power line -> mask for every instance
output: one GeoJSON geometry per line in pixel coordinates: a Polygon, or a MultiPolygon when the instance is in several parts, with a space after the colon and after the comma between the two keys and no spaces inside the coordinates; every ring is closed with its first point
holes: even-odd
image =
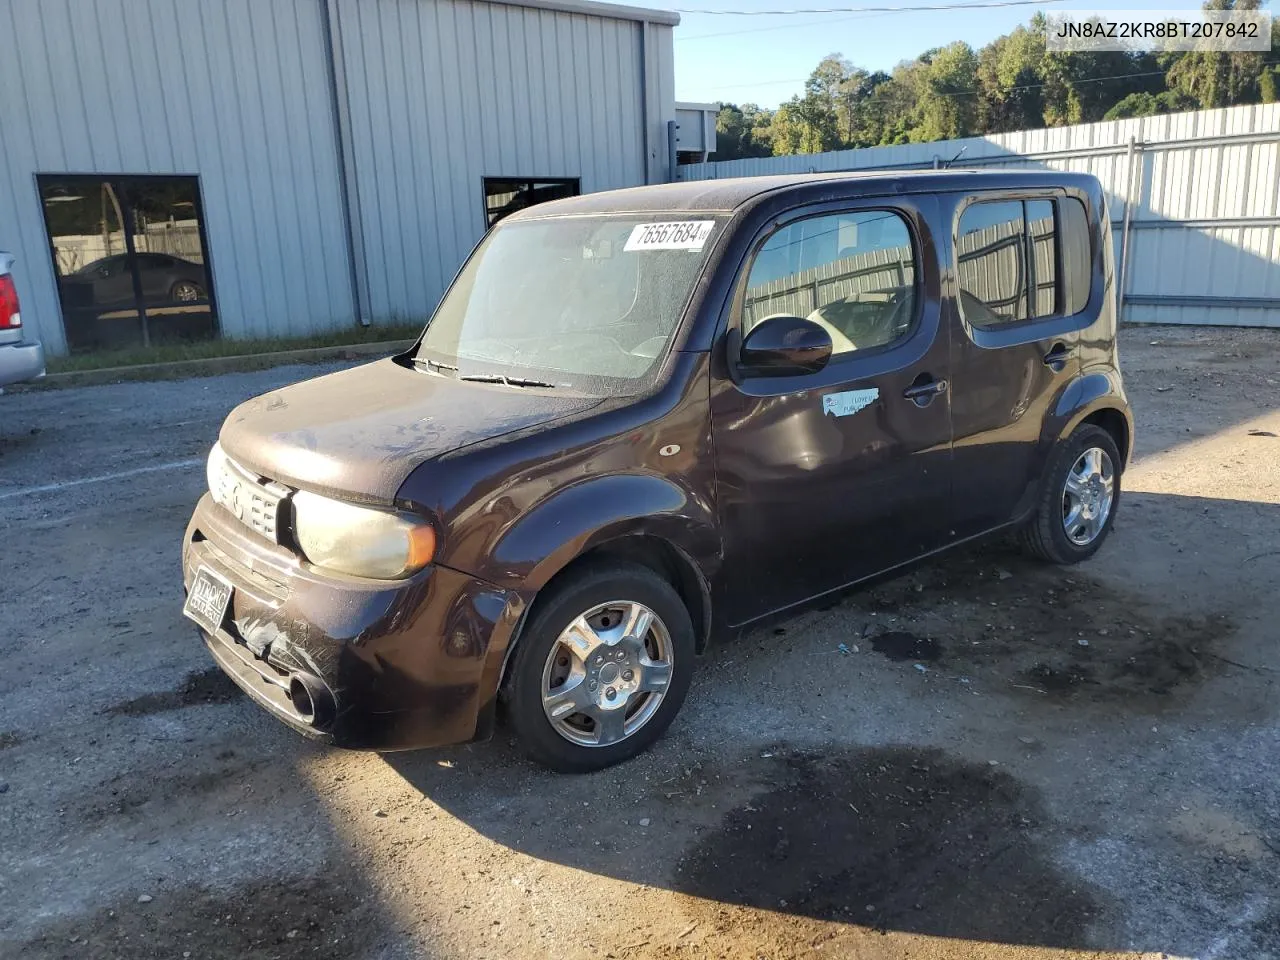
{"type": "Polygon", "coordinates": [[[902,6],[865,6],[859,7],[752,10],[689,8],[674,8],[675,12],[687,14],[738,16],[769,16],[868,13],[888,13],[1012,7],[1066,2],[1066,0],[982,0],[982,2],[968,3],[916,4],[902,6]]]}
{"type": "MultiPolygon", "coordinates": [[[[740,35],[761,32],[794,29],[807,29],[886,16],[900,12],[924,12],[922,8],[908,8],[899,7],[874,12],[814,20],[802,23],[772,24],[768,26],[710,33],[676,36],[674,42],[681,42],[740,35]]],[[[981,4],[975,3],[958,3],[941,12],[970,10],[981,4]]],[[[1064,0],[1027,0],[1028,5],[1062,2],[1064,0]]]]}
{"type": "Polygon", "coordinates": [[[860,15],[844,16],[798,23],[772,24],[768,26],[683,36],[678,35],[674,38],[677,43],[691,41],[748,34],[761,32],[794,29],[811,29],[817,27],[828,26],[832,24],[863,20],[886,15],[886,12],[860,15]]]}

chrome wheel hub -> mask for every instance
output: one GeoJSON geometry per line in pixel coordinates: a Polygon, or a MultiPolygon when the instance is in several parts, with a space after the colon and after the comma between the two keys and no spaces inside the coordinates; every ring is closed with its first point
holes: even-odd
{"type": "Polygon", "coordinates": [[[652,719],[664,697],[672,673],[672,645],[667,628],[654,611],[642,604],[629,601],[611,601],[586,611],[567,626],[550,650],[543,672],[542,695],[544,713],[558,733],[570,741],[585,746],[607,746],[631,736],[652,719]]]}
{"type": "Polygon", "coordinates": [[[1110,515],[1114,501],[1115,475],[1111,458],[1104,449],[1093,447],[1084,451],[1069,471],[1063,490],[1062,499],[1063,528],[1069,540],[1080,547],[1093,542],[1102,531],[1110,515]]]}

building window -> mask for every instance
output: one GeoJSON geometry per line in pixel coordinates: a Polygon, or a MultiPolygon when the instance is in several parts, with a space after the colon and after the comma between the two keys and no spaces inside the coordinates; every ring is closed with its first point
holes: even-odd
{"type": "Polygon", "coordinates": [[[208,339],[218,335],[197,177],[133,176],[103,177],[38,175],[38,183],[57,280],[68,347],[71,352],[150,346],[162,342],[208,339]]]}
{"type": "Polygon", "coordinates": [[[804,317],[824,327],[831,336],[835,355],[884,347],[904,337],[914,324],[916,313],[916,257],[907,224],[899,214],[879,209],[813,217],[792,222],[767,237],[757,250],[749,273],[742,310],[742,330],[744,334],[766,317],[781,314],[804,317]]]}
{"type": "Polygon", "coordinates": [[[496,178],[484,177],[483,181],[485,200],[486,226],[491,226],[507,215],[542,202],[574,196],[580,193],[578,178],[546,179],[535,180],[530,179],[496,178]]]}
{"type": "Polygon", "coordinates": [[[958,233],[957,260],[961,308],[967,321],[979,328],[991,328],[1027,320],[1080,312],[1088,302],[1091,272],[1087,215],[1080,201],[1070,198],[1059,200],[1000,201],[975,203],[962,212],[958,233]]]}

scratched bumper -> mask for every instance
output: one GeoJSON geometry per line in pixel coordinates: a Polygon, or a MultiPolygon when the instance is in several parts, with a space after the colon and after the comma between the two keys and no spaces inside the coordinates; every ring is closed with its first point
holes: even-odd
{"type": "Polygon", "coordinates": [[[394,750],[462,742],[490,733],[494,699],[505,650],[521,611],[520,597],[445,567],[430,566],[409,580],[391,583],[320,573],[285,548],[272,544],[244,526],[206,495],[199,503],[187,529],[183,547],[184,585],[189,588],[199,566],[210,567],[235,588],[228,613],[215,635],[199,631],[216,662],[252,698],[279,719],[305,735],[347,747],[394,750]],[[335,706],[332,721],[317,730],[295,709],[288,695],[289,678],[300,671],[319,678],[333,695],[335,706]]]}

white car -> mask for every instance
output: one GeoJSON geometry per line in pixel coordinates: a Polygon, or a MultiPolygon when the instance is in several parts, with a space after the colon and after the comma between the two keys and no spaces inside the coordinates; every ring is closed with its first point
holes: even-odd
{"type": "Polygon", "coordinates": [[[41,377],[45,371],[43,351],[41,343],[24,341],[17,292],[12,273],[13,257],[8,253],[0,252],[0,387],[41,377]]]}

